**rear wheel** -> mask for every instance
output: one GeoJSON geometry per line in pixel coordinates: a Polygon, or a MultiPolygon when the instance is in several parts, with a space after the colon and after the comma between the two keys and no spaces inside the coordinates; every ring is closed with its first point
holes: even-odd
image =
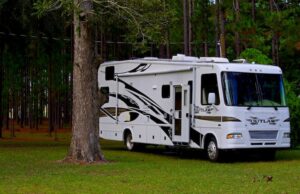
{"type": "Polygon", "coordinates": [[[215,138],[213,137],[211,137],[208,142],[206,147],[207,155],[209,160],[215,162],[220,160],[220,150],[218,148],[217,142],[215,138]]]}
{"type": "Polygon", "coordinates": [[[124,141],[125,147],[126,145],[127,150],[132,151],[134,150],[135,146],[135,145],[132,141],[132,136],[131,132],[127,132],[125,135],[124,141]]]}

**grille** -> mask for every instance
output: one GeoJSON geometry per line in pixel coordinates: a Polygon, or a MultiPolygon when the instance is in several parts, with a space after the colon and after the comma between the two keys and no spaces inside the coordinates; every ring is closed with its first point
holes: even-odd
{"type": "Polygon", "coordinates": [[[277,137],[278,131],[249,131],[250,137],[252,139],[276,139],[277,137]]]}

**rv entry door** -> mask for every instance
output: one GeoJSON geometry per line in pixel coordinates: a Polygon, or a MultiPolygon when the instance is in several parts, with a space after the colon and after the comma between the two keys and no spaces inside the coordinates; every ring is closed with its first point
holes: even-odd
{"type": "Polygon", "coordinates": [[[189,142],[189,138],[190,118],[190,101],[189,103],[190,95],[190,89],[189,85],[175,85],[174,88],[174,115],[173,124],[174,122],[173,131],[173,141],[176,142],[182,142],[187,143],[189,142]]]}

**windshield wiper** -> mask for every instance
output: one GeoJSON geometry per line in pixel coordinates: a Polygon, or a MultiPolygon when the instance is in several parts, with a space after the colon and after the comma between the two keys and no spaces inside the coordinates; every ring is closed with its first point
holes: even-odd
{"type": "Polygon", "coordinates": [[[275,106],[273,102],[271,102],[273,106],[273,107],[275,110],[276,112],[278,109],[278,107],[276,105],[275,106]]]}

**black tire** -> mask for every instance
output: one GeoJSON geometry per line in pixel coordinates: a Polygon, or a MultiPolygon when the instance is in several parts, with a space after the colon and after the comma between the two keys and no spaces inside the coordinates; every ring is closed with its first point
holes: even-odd
{"type": "Polygon", "coordinates": [[[126,132],[126,133],[124,137],[124,143],[126,147],[127,150],[130,151],[134,151],[135,147],[136,147],[135,143],[132,142],[132,135],[130,131],[126,132]]]}
{"type": "Polygon", "coordinates": [[[217,162],[221,160],[221,153],[218,147],[217,142],[215,138],[216,137],[211,137],[208,141],[206,147],[206,151],[208,159],[213,162],[217,162]]]}

